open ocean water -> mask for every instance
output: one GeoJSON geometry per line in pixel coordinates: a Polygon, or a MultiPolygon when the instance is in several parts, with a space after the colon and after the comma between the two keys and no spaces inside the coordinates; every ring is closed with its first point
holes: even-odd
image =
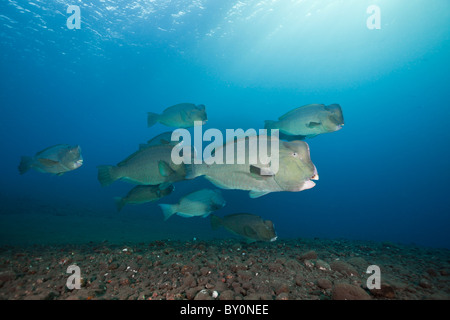
{"type": "MultiPolygon", "coordinates": [[[[175,250],[194,250],[197,242],[205,246],[249,245],[224,229],[211,230],[210,218],[193,217],[191,219],[175,215],[166,221],[158,204],[178,202],[187,193],[204,188],[217,188],[203,177],[175,182],[175,191],[160,200],[139,205],[127,205],[118,213],[113,197],[123,197],[134,185],[121,180],[103,188],[97,179],[97,165],[115,165],[136,151],[140,144],[165,131],[176,129],[159,124],[147,128],[147,112],[161,113],[167,108],[178,103],[205,104],[208,121],[201,129],[263,129],[265,120],[274,120],[291,110],[309,104],[341,105],[346,125],[339,132],[326,133],[305,140],[320,177],[314,188],[300,192],[274,192],[252,200],[247,191],[221,189],[226,205],[213,213],[221,217],[234,213],[251,213],[273,222],[278,239],[266,245],[281,251],[284,243],[294,247],[297,238],[301,251],[316,250],[320,258],[330,263],[340,255],[320,256],[328,241],[337,246],[352,242],[372,243],[374,247],[415,246],[444,250],[443,257],[447,257],[450,248],[450,2],[446,0],[3,0],[0,4],[0,247],[44,245],[44,251],[78,244],[84,253],[89,243],[115,246],[110,252],[120,251],[124,246],[157,243],[169,247],[172,240],[175,250]],[[84,165],[61,176],[31,170],[20,176],[18,168],[22,156],[32,156],[53,144],[80,145],[84,165]],[[181,245],[186,241],[194,247],[181,245]]],[[[440,277],[448,276],[448,258],[444,258],[433,268],[440,277]]],[[[438,287],[438,298],[449,298],[450,291],[447,282],[438,287]]],[[[422,299],[426,295],[399,295],[400,289],[391,283],[400,299],[422,299]]],[[[261,249],[265,244],[257,241],[248,251],[261,249]]],[[[291,289],[292,298],[310,298],[291,289]]],[[[2,298],[22,298],[4,290],[2,298]]],[[[189,299],[189,292],[174,298],[189,299]]],[[[285,291],[274,289],[274,298],[285,291]]],[[[1,249],[14,256],[14,249],[1,249]]],[[[57,292],[49,298],[65,296],[57,292]]]]}

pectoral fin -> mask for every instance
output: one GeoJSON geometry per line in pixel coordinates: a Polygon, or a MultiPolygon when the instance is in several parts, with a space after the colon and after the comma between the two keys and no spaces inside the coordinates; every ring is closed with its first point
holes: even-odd
{"type": "Polygon", "coordinates": [[[40,158],[38,160],[42,165],[50,167],[50,166],[54,166],[60,163],[57,161],[52,160],[48,159],[40,158]]]}
{"type": "MultiPolygon", "coordinates": [[[[161,184],[160,183],[158,190],[158,191],[163,190],[164,190],[173,184],[170,183],[172,182],[165,182],[161,184]]],[[[173,169],[172,171],[174,172],[173,169]]]]}
{"type": "Polygon", "coordinates": [[[167,163],[163,161],[159,161],[158,164],[158,168],[160,173],[163,177],[167,177],[176,172],[167,164],[167,163]]]}
{"type": "Polygon", "coordinates": [[[309,128],[314,128],[319,126],[322,124],[319,122],[314,122],[313,121],[309,122],[306,126],[309,128]]]}
{"type": "Polygon", "coordinates": [[[265,195],[271,192],[269,191],[261,191],[251,190],[249,193],[250,198],[257,198],[265,195]]]}

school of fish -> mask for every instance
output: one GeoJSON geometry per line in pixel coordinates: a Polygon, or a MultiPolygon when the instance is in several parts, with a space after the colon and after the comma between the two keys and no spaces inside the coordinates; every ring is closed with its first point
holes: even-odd
{"type": "MultiPolygon", "coordinates": [[[[340,105],[309,104],[294,109],[279,117],[277,121],[266,120],[264,128],[268,130],[268,136],[246,136],[228,141],[214,149],[214,155],[220,155],[225,159],[234,158],[233,164],[225,164],[226,161],[210,163],[174,163],[171,153],[180,142],[172,140],[172,130],[162,133],[139,146],[138,150],[127,157],[116,165],[98,165],[98,180],[102,186],[107,186],[118,180],[124,181],[135,185],[124,197],[115,197],[117,210],[121,211],[126,204],[140,204],[157,201],[173,193],[175,189],[173,184],[181,181],[204,177],[218,188],[244,190],[249,191],[250,198],[256,198],[272,192],[297,192],[313,188],[319,177],[318,172],[311,159],[309,145],[303,140],[312,138],[321,134],[339,131],[344,125],[343,113],[340,105]],[[269,151],[272,144],[277,143],[278,149],[277,159],[279,168],[275,173],[267,163],[253,162],[248,152],[243,155],[233,154],[227,158],[227,151],[236,149],[239,144],[248,146],[253,142],[257,143],[263,138],[269,142],[269,151]],[[273,129],[279,130],[279,136],[270,135],[273,129]]],[[[210,217],[213,230],[223,227],[228,231],[243,238],[247,241],[273,241],[277,239],[273,222],[249,213],[238,213],[220,217],[212,213],[224,207],[227,203],[219,189],[201,189],[182,196],[176,204],[159,204],[165,220],[175,215],[187,218],[194,217],[210,217]]],[[[80,146],[58,144],[39,151],[32,157],[23,155],[18,168],[21,175],[32,169],[60,176],[81,167],[83,163],[80,146]]],[[[167,108],[160,114],[148,112],[147,119],[148,128],[158,123],[173,128],[191,128],[208,120],[205,106],[188,103],[181,103],[167,108]]],[[[199,150],[189,146],[191,161],[199,150]]]]}

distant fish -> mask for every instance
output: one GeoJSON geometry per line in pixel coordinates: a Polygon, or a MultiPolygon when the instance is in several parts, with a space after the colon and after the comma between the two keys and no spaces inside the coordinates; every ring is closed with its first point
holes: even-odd
{"type": "Polygon", "coordinates": [[[166,144],[164,145],[152,145],[154,146],[141,145],[138,151],[132,154],[115,166],[107,165],[98,166],[98,179],[102,186],[107,186],[118,180],[124,180],[128,182],[140,185],[156,185],[163,184],[163,190],[168,184],[183,180],[186,175],[186,166],[182,163],[178,165],[173,163],[171,159],[171,153],[174,145],[166,144]]]}
{"type": "Polygon", "coordinates": [[[29,170],[34,169],[39,172],[56,174],[57,175],[61,175],[66,172],[74,170],[82,166],[83,160],[80,146],[72,146],[65,144],[60,144],[45,149],[39,152],[33,157],[23,156],[18,168],[21,175],[29,170]]]}
{"type": "Polygon", "coordinates": [[[204,125],[207,120],[207,116],[206,111],[204,105],[196,105],[189,103],[182,103],[170,107],[164,110],[162,114],[157,114],[152,112],[148,112],[147,122],[149,127],[153,126],[158,122],[166,126],[180,128],[186,128],[193,127],[195,121],[201,121],[204,125]]]}
{"type": "Polygon", "coordinates": [[[125,197],[116,197],[115,199],[118,211],[121,211],[124,205],[129,204],[141,204],[158,200],[159,199],[172,193],[174,189],[174,185],[170,185],[164,189],[161,190],[159,186],[149,185],[139,185],[130,190],[125,197]]]}
{"type": "MultiPolygon", "coordinates": [[[[272,192],[285,191],[297,192],[312,188],[316,185],[312,180],[318,180],[318,174],[315,166],[311,160],[309,147],[307,143],[303,141],[279,141],[279,150],[278,154],[279,164],[279,170],[276,172],[270,172],[271,168],[258,162],[254,164],[250,163],[249,152],[246,152],[238,158],[237,151],[234,155],[234,164],[226,164],[226,154],[227,150],[237,150],[240,144],[245,139],[245,150],[249,150],[250,143],[259,144],[259,139],[266,136],[251,136],[237,139],[226,143],[225,145],[215,148],[215,154],[222,154],[223,158],[222,164],[218,163],[207,164],[203,163],[189,167],[189,172],[185,179],[191,179],[200,176],[204,176],[216,186],[223,189],[229,189],[250,190],[249,194],[251,198],[256,198],[272,192]]],[[[269,144],[276,141],[274,136],[270,136],[267,140],[269,144]]]]}
{"type": "Polygon", "coordinates": [[[221,218],[215,215],[211,215],[211,225],[214,231],[215,230],[222,226],[227,230],[233,233],[244,237],[248,242],[257,241],[275,241],[277,237],[272,221],[268,220],[264,220],[259,216],[246,213],[239,213],[237,214],[232,214],[221,218]]]}
{"type": "Polygon", "coordinates": [[[198,216],[207,217],[210,213],[219,209],[225,206],[226,202],[222,196],[220,190],[204,189],[197,191],[193,192],[181,198],[178,204],[159,204],[163,212],[164,216],[164,220],[166,220],[174,214],[184,217],[191,217],[198,216]]]}
{"type": "Polygon", "coordinates": [[[283,115],[277,121],[265,120],[265,129],[279,129],[281,139],[291,140],[295,140],[314,137],[320,134],[332,132],[340,130],[344,125],[343,113],[340,105],[334,104],[327,106],[320,104],[310,104],[295,109],[283,115]],[[297,136],[295,137],[289,138],[289,136],[297,136]]]}

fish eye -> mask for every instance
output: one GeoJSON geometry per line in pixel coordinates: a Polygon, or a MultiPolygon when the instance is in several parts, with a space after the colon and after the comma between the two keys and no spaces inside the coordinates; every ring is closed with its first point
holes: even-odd
{"type": "Polygon", "coordinates": [[[298,155],[298,153],[294,152],[292,154],[293,157],[297,157],[298,155]]]}

